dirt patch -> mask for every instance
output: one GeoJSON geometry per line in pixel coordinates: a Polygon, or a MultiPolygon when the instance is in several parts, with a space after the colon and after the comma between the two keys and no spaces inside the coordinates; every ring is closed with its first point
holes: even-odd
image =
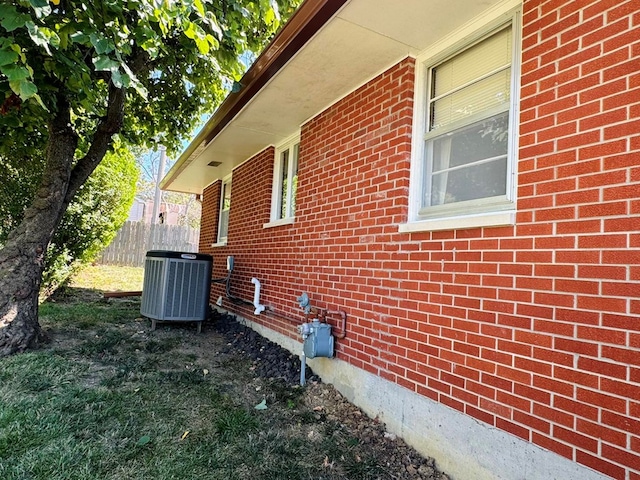
{"type": "MultiPolygon", "coordinates": [[[[323,427],[324,422],[334,424],[345,431],[364,446],[370,455],[386,468],[388,475],[374,478],[441,480],[448,480],[448,476],[437,469],[434,459],[423,457],[401,439],[385,430],[385,425],[374,419],[370,418],[357,407],[344,398],[333,386],[322,383],[319,377],[307,366],[306,376],[308,383],[303,392],[302,397],[304,404],[312,413],[316,427],[323,427]]],[[[252,370],[256,377],[264,379],[281,379],[291,388],[297,388],[300,376],[301,363],[299,358],[280,346],[261,336],[251,329],[237,322],[233,316],[214,313],[213,320],[209,327],[223,335],[227,341],[227,345],[235,351],[252,359],[252,370]]],[[[311,429],[307,433],[308,438],[315,439],[326,429],[320,428],[311,429]]],[[[330,468],[330,460],[326,458],[330,468]]]]}
{"type": "Polygon", "coordinates": [[[449,477],[437,470],[434,459],[423,457],[395,435],[386,432],[384,425],[364,414],[360,409],[349,402],[337,391],[330,385],[318,383],[312,383],[307,388],[304,396],[306,405],[312,409],[320,419],[324,418],[328,421],[334,421],[350,432],[362,442],[373,456],[387,468],[392,478],[413,479],[434,479],[445,480],[449,477]]]}

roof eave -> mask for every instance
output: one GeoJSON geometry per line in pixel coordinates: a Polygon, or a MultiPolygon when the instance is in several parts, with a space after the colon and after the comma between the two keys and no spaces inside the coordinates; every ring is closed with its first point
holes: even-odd
{"type": "Polygon", "coordinates": [[[240,80],[241,88],[238,92],[231,92],[180,156],[174,165],[161,181],[160,188],[165,189],[170,189],[171,184],[186,167],[198,156],[194,154],[200,146],[209,144],[254,97],[269,81],[342,7],[349,0],[305,0],[256,60],[240,80]]]}

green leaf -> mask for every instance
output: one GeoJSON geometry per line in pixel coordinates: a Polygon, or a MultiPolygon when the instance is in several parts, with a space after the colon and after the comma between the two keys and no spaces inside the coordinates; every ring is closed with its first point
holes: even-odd
{"type": "Polygon", "coordinates": [[[56,33],[50,29],[45,27],[39,27],[31,21],[25,23],[32,41],[37,45],[43,47],[50,56],[51,52],[48,46],[52,46],[55,48],[59,47],[60,43],[60,39],[56,33]]]}
{"type": "Polygon", "coordinates": [[[110,58],[106,55],[100,55],[97,57],[93,57],[92,61],[95,67],[96,71],[117,71],[120,66],[120,62],[114,60],[110,58]]]}
{"type": "MultiPolygon", "coordinates": [[[[212,48],[216,49],[219,47],[219,43],[217,39],[210,34],[207,34],[206,37],[205,37],[211,46],[212,48]]],[[[214,58],[212,62],[217,63],[214,58]]]]}
{"type": "Polygon", "coordinates": [[[10,47],[14,52],[18,54],[22,63],[26,63],[26,57],[19,45],[15,44],[11,44],[10,47]]]}
{"type": "Polygon", "coordinates": [[[19,28],[21,28],[29,21],[31,17],[25,14],[18,14],[14,7],[10,6],[9,9],[13,9],[13,12],[4,14],[0,9],[0,18],[4,18],[0,24],[7,32],[11,32],[19,28]]]}
{"type": "Polygon", "coordinates": [[[197,34],[196,29],[196,25],[192,22],[188,22],[187,26],[188,27],[184,29],[184,33],[187,37],[191,39],[195,39],[197,34]]]}
{"type": "Polygon", "coordinates": [[[65,32],[60,32],[59,36],[60,38],[60,49],[65,50],[66,50],[69,44],[69,37],[67,33],[65,32]]]}
{"type": "Polygon", "coordinates": [[[31,98],[35,100],[44,110],[48,112],[49,110],[44,104],[40,96],[36,93],[31,98]]]}
{"type": "Polygon", "coordinates": [[[92,33],[89,37],[92,44],[97,54],[100,55],[107,53],[109,53],[114,50],[114,46],[112,42],[108,39],[103,37],[99,37],[96,33],[92,33]]]}
{"type": "Polygon", "coordinates": [[[267,9],[264,15],[264,17],[265,23],[270,24],[271,24],[275,21],[276,17],[275,12],[271,9],[267,9]]]}
{"type": "Polygon", "coordinates": [[[69,36],[71,40],[75,43],[84,45],[88,44],[90,37],[83,32],[79,31],[72,33],[69,36]]]}
{"type": "Polygon", "coordinates": [[[122,72],[117,70],[112,72],[112,76],[111,79],[114,85],[119,88],[126,88],[130,86],[131,82],[129,75],[120,73],[122,72]]]}
{"type": "Polygon", "coordinates": [[[8,65],[0,66],[0,72],[5,75],[10,82],[17,81],[21,81],[27,79],[31,77],[29,70],[24,66],[18,65],[12,64],[14,65],[8,65]]]}
{"type": "Polygon", "coordinates": [[[143,446],[148,444],[151,440],[150,436],[146,435],[145,435],[141,437],[140,438],[135,445],[139,446],[143,446]]]}
{"type": "Polygon", "coordinates": [[[132,78],[131,81],[131,85],[134,89],[142,98],[146,100],[148,96],[148,90],[136,79],[132,78]]]}
{"type": "Polygon", "coordinates": [[[270,7],[273,9],[275,17],[276,20],[279,21],[281,20],[281,16],[280,15],[278,2],[275,0],[271,0],[270,3],[270,7]]]}
{"type": "Polygon", "coordinates": [[[156,8],[155,10],[154,8],[153,16],[157,19],[157,23],[160,28],[163,35],[163,36],[168,34],[168,15],[162,10],[156,8]]]}
{"type": "Polygon", "coordinates": [[[194,5],[201,17],[204,17],[205,16],[205,12],[204,7],[201,1],[202,0],[194,0],[194,5]]]}
{"type": "Polygon", "coordinates": [[[266,402],[266,397],[265,399],[254,407],[257,410],[265,410],[268,408],[266,402]]]}
{"type": "Polygon", "coordinates": [[[14,81],[10,81],[9,84],[11,89],[15,93],[24,101],[36,95],[38,90],[35,84],[29,80],[25,79],[14,81]]]}
{"type": "Polygon", "coordinates": [[[216,19],[213,15],[209,15],[206,19],[206,22],[217,36],[219,40],[223,37],[223,33],[216,19]]]}
{"type": "Polygon", "coordinates": [[[15,6],[7,4],[0,4],[0,18],[4,19],[18,14],[16,9],[15,6]]]}
{"type": "Polygon", "coordinates": [[[53,11],[49,5],[48,0],[28,0],[38,18],[42,18],[48,16],[53,11]]]}
{"type": "Polygon", "coordinates": [[[148,95],[148,90],[144,87],[126,64],[121,64],[126,74],[130,79],[130,84],[139,95],[146,100],[148,95]]]}
{"type": "Polygon", "coordinates": [[[195,39],[196,45],[198,49],[201,54],[205,55],[209,52],[210,48],[210,45],[207,39],[199,37],[195,39]]]}
{"type": "Polygon", "coordinates": [[[15,128],[18,128],[23,126],[23,124],[17,116],[6,116],[2,119],[2,123],[7,126],[15,128]]]}
{"type": "Polygon", "coordinates": [[[11,65],[17,63],[19,59],[19,55],[15,51],[11,50],[0,50],[0,66],[11,65]]]}
{"type": "Polygon", "coordinates": [[[55,48],[59,48],[60,44],[60,39],[56,32],[48,28],[44,27],[39,30],[43,33],[42,34],[48,39],[50,45],[54,47],[55,48]]]}
{"type": "Polygon", "coordinates": [[[157,58],[160,53],[160,49],[158,46],[151,42],[148,43],[142,46],[142,47],[149,55],[151,59],[153,59],[157,58]]]}

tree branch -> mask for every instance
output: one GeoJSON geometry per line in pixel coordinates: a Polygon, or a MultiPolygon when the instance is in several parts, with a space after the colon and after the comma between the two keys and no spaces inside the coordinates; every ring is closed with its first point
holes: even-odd
{"type": "Polygon", "coordinates": [[[72,170],[69,186],[65,200],[65,204],[69,204],[79,189],[104,157],[110,146],[114,134],[118,133],[122,127],[124,118],[125,90],[121,88],[117,88],[110,82],[109,89],[107,112],[105,116],[101,119],[93,136],[91,144],[85,156],[80,159],[72,170]]]}
{"type": "MultiPolygon", "coordinates": [[[[85,156],[80,159],[73,169],[68,190],[65,199],[65,205],[69,204],[77,192],[104,157],[110,146],[114,135],[120,132],[124,123],[126,94],[125,89],[116,87],[110,81],[109,85],[108,102],[106,115],[102,117],[93,136],[91,144],[85,156]]],[[[137,75],[148,70],[148,55],[140,49],[133,55],[130,69],[137,75]]]]}

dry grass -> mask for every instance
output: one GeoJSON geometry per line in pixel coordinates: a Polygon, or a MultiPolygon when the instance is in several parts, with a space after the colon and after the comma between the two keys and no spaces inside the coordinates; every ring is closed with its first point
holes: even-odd
{"type": "Polygon", "coordinates": [[[69,286],[74,288],[93,289],[103,292],[112,291],[138,291],[142,290],[143,280],[143,267],[128,267],[105,265],[92,265],[77,273],[71,281],[69,286]]]}

